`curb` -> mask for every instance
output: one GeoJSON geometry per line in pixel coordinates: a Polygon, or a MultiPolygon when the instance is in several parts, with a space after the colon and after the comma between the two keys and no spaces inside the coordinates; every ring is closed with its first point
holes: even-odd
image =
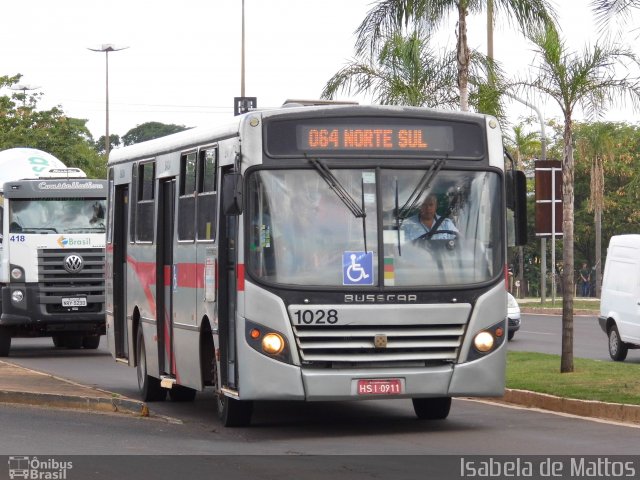
{"type": "Polygon", "coordinates": [[[589,417],[626,423],[640,424],[640,405],[632,405],[566,398],[547,394],[522,390],[506,389],[503,397],[495,398],[495,400],[527,407],[541,409],[584,417],[589,417]]]}
{"type": "Polygon", "coordinates": [[[131,415],[146,417],[149,416],[149,411],[147,406],[144,402],[122,398],[115,396],[110,398],[106,397],[55,394],[34,392],[8,391],[0,391],[0,403],[6,403],[57,408],[83,410],[106,413],[123,413],[131,415]]]}

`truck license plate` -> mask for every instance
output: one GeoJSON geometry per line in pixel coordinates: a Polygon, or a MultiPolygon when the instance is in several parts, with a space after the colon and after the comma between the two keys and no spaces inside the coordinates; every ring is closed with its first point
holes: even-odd
{"type": "Polygon", "coordinates": [[[84,297],[75,297],[71,298],[62,298],[62,306],[65,307],[83,307],[87,306],[87,299],[84,297]]]}
{"type": "Polygon", "coordinates": [[[357,383],[357,391],[358,395],[388,395],[403,394],[402,383],[400,379],[360,379],[357,383]]]}

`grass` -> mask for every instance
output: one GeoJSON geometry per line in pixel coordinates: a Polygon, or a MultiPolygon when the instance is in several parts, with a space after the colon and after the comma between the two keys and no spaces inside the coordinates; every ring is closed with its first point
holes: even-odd
{"type": "Polygon", "coordinates": [[[640,365],[636,364],[595,360],[578,358],[574,358],[574,373],[560,373],[560,357],[556,355],[526,352],[509,352],[507,364],[507,388],[526,390],[570,398],[627,404],[640,405],[640,365]]]}
{"type": "MultiPolygon", "coordinates": [[[[552,303],[551,299],[549,296],[543,305],[540,299],[517,299],[520,306],[525,307],[546,308],[553,309],[562,308],[562,297],[560,296],[555,298],[555,303],[552,303]]],[[[600,299],[586,299],[579,297],[574,297],[574,310],[588,310],[599,311],[600,307],[600,299]]]]}

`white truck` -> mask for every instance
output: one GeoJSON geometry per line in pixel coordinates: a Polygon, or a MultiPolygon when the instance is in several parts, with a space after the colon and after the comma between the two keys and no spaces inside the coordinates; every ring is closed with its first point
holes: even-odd
{"type": "Polygon", "coordinates": [[[599,319],[599,324],[608,337],[608,345],[610,357],[616,361],[624,361],[627,356],[628,350],[640,348],[640,235],[636,234],[612,236],[608,248],[601,294],[601,303],[599,319]]]}
{"type": "Polygon", "coordinates": [[[56,347],[96,349],[105,330],[104,293],[104,266],[105,222],[107,187],[106,180],[87,179],[82,170],[66,168],[64,164],[50,155],[34,149],[12,149],[0,153],[0,181],[2,181],[0,247],[0,357],[8,357],[12,338],[51,336],[56,347]]]}

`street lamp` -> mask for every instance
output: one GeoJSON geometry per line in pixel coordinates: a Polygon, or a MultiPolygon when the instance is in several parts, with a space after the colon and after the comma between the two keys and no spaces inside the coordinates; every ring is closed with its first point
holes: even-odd
{"type": "Polygon", "coordinates": [[[105,136],[105,153],[107,158],[108,158],[110,151],[109,117],[109,93],[108,82],[109,78],[108,67],[108,56],[109,52],[113,52],[123,50],[130,47],[117,47],[112,44],[104,44],[99,48],[88,48],[89,50],[97,52],[104,52],[106,61],[106,121],[105,136]]]}
{"type": "Polygon", "coordinates": [[[26,105],[26,91],[30,91],[35,90],[40,88],[39,86],[35,86],[22,84],[17,84],[10,87],[13,90],[18,91],[22,91],[23,93],[23,107],[27,106],[26,105]]]}

